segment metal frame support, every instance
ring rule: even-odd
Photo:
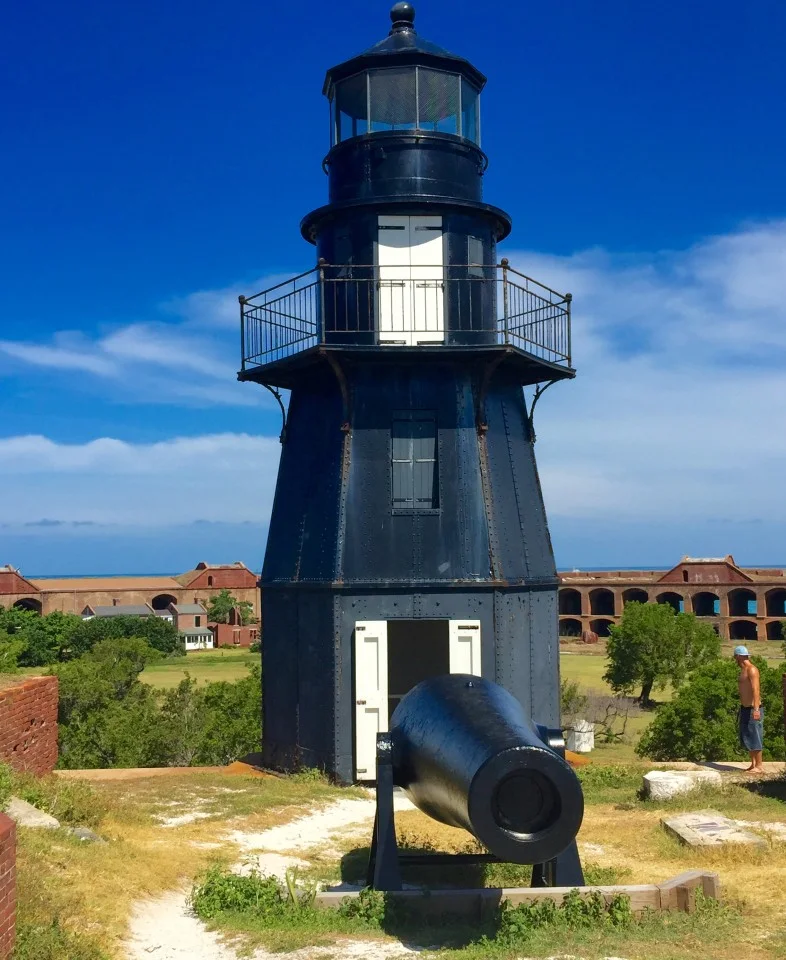
[[[402,885],[394,818],[394,812],[392,752],[393,746],[391,737],[386,733],[378,733],[377,738],[376,763],[376,809],[367,874],[367,885],[376,890],[387,891],[402,890]]]

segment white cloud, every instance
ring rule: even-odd
[[[598,250],[564,258],[509,252],[511,263],[554,288],[573,292],[573,343],[577,380],[552,387],[536,408],[537,453],[547,506],[554,516],[615,519],[637,524],[680,521],[786,520],[786,500],[782,494],[786,469],[786,246],[786,222],[778,222],[707,240],[688,250],[620,260]]]
[[[157,318],[115,327],[91,337],[80,331],[58,331],[49,343],[0,340],[0,372],[25,375],[30,367],[41,367],[70,374],[75,370],[95,375],[98,380],[68,381],[68,390],[88,389],[128,401],[144,403],[171,403],[186,406],[270,406],[269,394],[236,382],[236,376],[240,363],[239,316],[238,293],[250,295],[282,281],[281,275],[271,275],[242,286],[238,285],[212,291],[202,291],[161,304],[154,312]],[[164,316],[174,317],[169,323],[162,320]]]
[[[548,512],[561,529],[592,520],[645,537],[670,525],[678,537],[680,524],[727,525],[762,519],[764,531],[786,524],[786,429],[786,221],[746,227],[730,235],[708,239],[687,250],[621,257],[597,249],[562,258],[533,252],[505,252],[517,268],[556,289],[573,292],[573,343],[577,380],[552,387],[537,407],[538,460]],[[0,441],[0,473],[6,480],[0,523],[54,519],[151,525],[204,519],[223,523],[267,522],[280,447],[274,438],[228,434],[137,445],[109,438],[69,447],[40,437],[16,437]],[[258,403],[264,392],[234,382],[237,344],[230,327],[237,322],[236,288],[218,291],[203,291],[166,306],[180,321],[133,324],[94,339],[62,334],[49,346],[0,344],[0,349],[31,362],[94,373],[98,384],[132,381],[139,397],[158,391],[179,403]],[[700,551],[700,544],[675,542],[674,551]]]
[[[83,444],[61,444],[39,435],[0,438],[0,473],[4,478],[4,496],[0,505],[0,523],[15,525],[48,519],[61,521],[147,527],[189,523],[199,519],[219,523],[266,522],[270,512],[280,449],[278,439],[235,433],[176,438],[153,444],[136,444],[105,437]]]
[[[112,376],[117,372],[114,362],[93,353],[88,344],[85,352],[58,345],[49,346],[29,343],[0,340],[0,353],[29,365],[70,371],[79,370],[101,376]]]

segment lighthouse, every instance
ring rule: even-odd
[[[260,383],[278,398],[283,415],[281,457],[262,576],[263,755],[268,766],[286,771],[315,765],[347,783],[375,779],[376,734],[385,731],[399,699],[423,679],[449,673],[477,674],[507,688],[536,722],[553,728],[559,724],[557,577],[534,453],[533,400],[551,383],[575,376],[570,357],[570,299],[519,273],[496,250],[512,229],[509,214],[483,200],[482,181],[489,161],[481,146],[483,74],[471,63],[418,36],[412,4],[396,3],[389,34],[368,50],[328,70],[324,86],[330,114],[330,144],[322,165],[328,181],[328,203],[303,217],[300,233],[316,248],[311,269],[253,297],[241,297],[242,380]]]

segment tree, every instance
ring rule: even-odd
[[[701,622],[692,614],[682,613],[676,614],[669,604],[631,602],[625,606],[620,623],[611,627],[607,648],[608,665],[604,678],[616,693],[630,694],[636,685],[641,684],[639,702],[647,704],[654,686],[664,686],[669,681],[677,688],[691,670],[719,656],[720,640],[711,627]]]
[[[175,656],[184,653],[183,642],[175,627],[171,622],[155,616],[142,617],[121,615],[114,617],[95,617],[89,620],[81,621],[70,637],[70,651],[72,656],[80,656],[90,650],[99,642],[104,640],[136,637],[144,639],[154,649],[166,655]]]
[[[233,609],[237,608],[241,615],[242,624],[245,625],[254,622],[253,604],[248,601],[239,601],[232,595],[228,589],[223,589],[209,601],[207,609],[208,622],[217,623],[228,623],[230,615]]]
[[[261,737],[261,686],[259,665],[254,665],[246,678],[233,682],[219,681],[200,686],[189,675],[174,689],[161,694],[162,763],[175,766],[202,765],[223,765],[259,748]]]
[[[59,722],[60,766],[66,768],[128,767],[158,765],[161,746],[160,723],[156,694],[153,688],[137,679],[145,666],[161,657],[142,637],[103,639],[82,657],[53,669],[59,680]]]
[[[24,641],[24,648],[19,660],[20,666],[44,666],[59,662],[65,657],[71,643],[72,636],[82,622],[81,618],[73,614],[55,611],[43,616],[35,615],[27,621],[19,633]]]
[[[737,713],[739,705],[738,682],[739,669],[733,661],[720,659],[697,668],[672,701],[659,707],[655,718],[645,731],[636,748],[637,753],[657,761],[716,761],[748,757],[739,743],[737,727]],[[783,733],[783,702],[781,690],[781,668],[770,668],[763,658],[755,656],[753,660],[760,672],[761,695],[764,708],[764,759],[783,760],[785,755]]]
[[[16,673],[18,669],[18,661],[24,649],[24,642],[22,638],[18,636],[10,635],[4,632],[0,632],[0,674],[7,673]]]

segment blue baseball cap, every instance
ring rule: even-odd
[[[745,657],[749,656],[749,652],[746,646],[742,645],[737,645],[734,650],[734,656],[745,656]]]

